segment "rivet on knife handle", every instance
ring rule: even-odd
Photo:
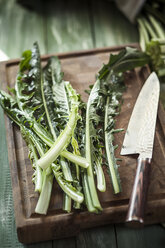
[[[134,184],[132,192],[129,203],[128,211],[126,219],[127,224],[129,224],[132,226],[139,226],[143,225],[144,222],[143,217],[144,219],[144,214],[145,204],[147,197],[148,186],[150,170],[151,159],[149,158],[144,158],[146,159],[140,158],[138,158],[138,162]]]

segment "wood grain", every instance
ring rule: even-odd
[[[18,127],[12,126],[6,117],[7,140],[8,144],[9,158],[12,178],[14,205],[15,203],[15,214],[18,237],[21,242],[26,243],[37,242],[43,240],[51,240],[57,238],[76,235],[81,229],[113,223],[123,222],[127,211],[128,203],[133,183],[136,167],[136,159],[132,156],[124,156],[119,169],[123,190],[121,194],[117,195],[113,194],[112,186],[107,174],[106,176],[107,184],[107,191],[104,193],[99,193],[100,200],[103,207],[103,211],[100,215],[90,214],[86,211],[80,212],[73,211],[69,214],[62,212],[61,207],[61,191],[58,186],[54,184],[56,194],[52,195],[51,202],[47,216],[40,216],[35,214],[34,211],[38,196],[34,191],[34,187],[31,181],[32,169],[28,157],[27,148],[21,137]],[[87,100],[87,95],[84,94],[84,90],[95,81],[95,75],[103,64],[108,61],[110,52],[114,53],[120,50],[121,46],[113,49],[107,48],[67,54],[58,54],[62,64],[62,69],[65,75],[65,79],[71,81],[72,85],[78,92],[82,94],[84,100]],[[156,223],[165,220],[164,210],[165,202],[164,195],[165,197],[164,176],[165,171],[164,164],[164,141],[160,139],[164,134],[160,120],[164,117],[160,111],[157,125],[151,176],[151,183],[149,189],[149,197],[147,210],[145,218],[145,223]],[[118,117],[116,123],[116,128],[120,127],[126,129],[133,106],[141,87],[149,72],[147,68],[143,68],[126,74],[125,77],[126,90],[123,96],[124,103],[121,109],[121,113]],[[13,86],[18,67],[19,60],[13,60],[7,62],[3,68],[3,72],[6,76],[6,81],[2,82],[4,86]],[[120,158],[120,148],[124,137],[124,132],[115,135],[115,143],[118,143],[119,149],[117,149],[116,156]],[[43,62],[47,60],[48,56],[43,56]]]
[[[144,223],[144,219],[145,206],[147,198],[147,193],[148,189],[150,172],[151,168],[151,159],[149,158],[144,159],[138,158],[137,161],[137,167],[134,184],[133,187],[131,196],[129,202],[128,210],[126,219],[127,225],[129,224],[130,226],[135,227],[141,227]]]
[[[6,1],[0,0],[0,22],[1,32],[4,34],[0,36],[0,48],[11,58],[20,57],[22,52],[32,46],[35,41],[38,41],[42,55],[46,53],[46,47],[44,41],[44,27],[43,23],[44,19],[43,15],[41,15],[41,8],[36,12],[30,12],[30,10],[23,8],[21,5],[17,4],[15,0]]]
[[[164,248],[165,241],[164,228],[160,225],[155,225],[147,226],[143,228],[139,229],[135,229],[127,228],[123,225],[122,224],[118,225],[117,223],[116,228],[116,238],[118,246],[118,248],[126,248],[130,247],[137,248],[154,248],[158,247],[160,248]]]
[[[100,47],[121,45],[126,44],[132,42],[138,42],[138,34],[136,26],[132,24],[127,20],[125,16],[121,14],[119,10],[116,7],[114,2],[110,1],[96,1],[92,0],[91,3],[91,17],[93,21],[93,32],[95,47]]]
[[[7,150],[6,131],[3,111],[0,107],[0,126],[1,130],[0,135],[0,170],[1,168],[0,179],[1,184],[0,191],[0,216],[1,214],[0,223],[0,240],[2,245],[5,244],[7,245],[4,247],[11,247],[12,245],[12,240],[16,240],[13,243],[14,247],[18,244],[16,234],[17,233],[12,231],[15,221],[14,216],[13,199],[11,187],[11,181],[10,170],[8,164]],[[6,76],[4,73],[5,66],[1,65],[0,70],[1,79],[2,81],[6,81]],[[11,236],[9,237],[11,238],[6,239],[6,233]]]
[[[91,27],[88,10],[88,1],[86,0],[80,2],[75,0],[68,0],[64,1],[59,0],[55,1],[48,1],[45,7],[46,13],[46,26],[47,48],[47,53],[57,52],[74,51],[78,50],[89,49],[93,47],[93,42],[91,34]]]
[[[113,225],[107,225],[109,226],[96,227],[92,229],[88,230],[85,230],[81,232],[77,239],[77,247],[82,248],[89,248],[93,247],[98,248],[106,248],[108,247],[113,248],[117,248],[117,246],[115,234]]]

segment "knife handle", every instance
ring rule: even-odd
[[[134,227],[138,227],[142,226],[144,222],[143,217],[144,219],[144,212],[147,195],[149,180],[150,168],[151,163],[151,159],[147,158],[143,159],[144,158],[138,158],[137,161],[137,167],[136,174],[135,178],[132,192],[130,200],[126,219],[126,223],[130,226]]]

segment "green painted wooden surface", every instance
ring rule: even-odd
[[[30,48],[36,39],[40,45],[40,49],[42,54],[46,53],[45,38],[44,17],[42,13],[41,5],[38,12],[31,11],[21,7],[23,6],[17,5],[15,0],[0,0],[0,49],[3,49],[5,53],[7,53],[9,57],[13,58],[20,57],[22,51]]]
[[[25,1],[28,5],[35,4],[34,10],[26,8],[19,4],[14,0],[0,0],[0,48],[11,58],[20,57],[23,50],[30,48],[33,42],[37,40],[41,50],[41,54],[49,53],[62,52],[108,46],[137,42],[138,38],[136,27],[129,23],[125,17],[117,10],[113,2],[108,0],[96,1],[92,0],[88,1],[65,0],[54,0],[44,1],[40,0],[32,1]],[[140,230],[132,230],[128,229],[122,225],[110,225],[103,227],[98,227],[83,231],[76,237],[65,239],[51,241],[32,245],[23,245],[18,242],[16,233],[14,216],[10,174],[7,155],[7,150],[4,121],[3,113],[0,108],[0,194],[0,247],[5,248],[15,247],[44,248],[42,247],[50,248],[75,247],[84,248],[100,247],[121,248],[134,248],[138,247],[143,248],[160,248],[165,247],[165,229],[159,225],[150,226]]]
[[[91,27],[88,9],[88,4],[87,0],[81,1],[81,5],[78,0],[66,1],[57,0],[55,1],[48,1],[46,7],[46,26],[47,48],[47,52],[49,53],[70,51],[77,50],[88,49],[93,47],[93,41],[91,35]]]
[[[117,239],[118,248],[125,248],[129,247],[138,248],[155,248],[159,247],[160,248],[164,248],[165,246],[165,232],[164,228],[160,225],[156,225],[148,226],[142,229],[136,230],[124,227],[123,225],[116,225],[116,229]]]
[[[3,244],[2,248],[3,247],[13,247],[10,245],[14,244],[17,248],[18,241],[17,243],[17,238],[15,228],[15,223],[13,209],[13,204],[11,186],[10,172],[9,168],[7,155],[6,132],[4,124],[3,112],[1,108],[0,110],[0,140],[0,172],[1,170],[0,177],[0,244]]]
[[[138,41],[138,34],[135,26],[130,23],[129,22],[119,11],[116,7],[114,3],[109,1],[98,1],[92,0],[91,9],[92,13],[94,34],[95,46],[97,47],[110,46],[126,44],[133,42],[133,43]]]
[[[107,226],[99,227],[86,230],[80,233],[77,238],[77,242],[76,243],[78,248],[89,248],[93,247],[98,248],[106,248],[108,247],[113,248],[117,248],[116,237],[115,232],[114,225],[109,225]]]

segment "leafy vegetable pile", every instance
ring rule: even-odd
[[[123,49],[119,54],[110,56],[108,64],[104,65],[99,72],[95,83],[89,90],[89,98],[87,104],[82,101],[80,95],[72,88],[71,84],[63,79],[63,75],[60,63],[57,57],[51,57],[48,61],[46,67],[41,68],[40,54],[38,44],[34,43],[32,50],[25,51],[22,55],[16,80],[14,89],[10,89],[10,94],[0,90],[0,104],[12,121],[18,125],[23,136],[29,148],[29,156],[34,170],[33,179],[35,187],[35,191],[39,192],[39,197],[35,212],[41,214],[46,214],[48,209],[52,188],[54,178],[64,193],[64,200],[63,209],[68,212],[71,212],[72,200],[74,201],[73,207],[76,209],[87,207],[88,211],[98,213],[102,208],[97,194],[97,190],[104,192],[106,189],[106,184],[104,176],[103,165],[107,168],[110,174],[112,184],[114,189],[114,193],[119,193],[121,190],[117,161],[114,152],[116,148],[113,144],[113,133],[121,130],[115,130],[115,116],[119,114],[119,107],[123,89],[123,72],[148,63],[149,57],[144,53],[132,48]],[[97,189],[95,183],[95,176],[97,180]]]
[[[140,38],[140,43],[142,50],[146,52],[151,58],[151,66],[153,70],[157,72],[158,75],[161,82],[165,82],[165,17],[164,19],[165,11],[165,1],[163,0],[148,0],[143,7],[143,8],[140,14],[137,19]]]

